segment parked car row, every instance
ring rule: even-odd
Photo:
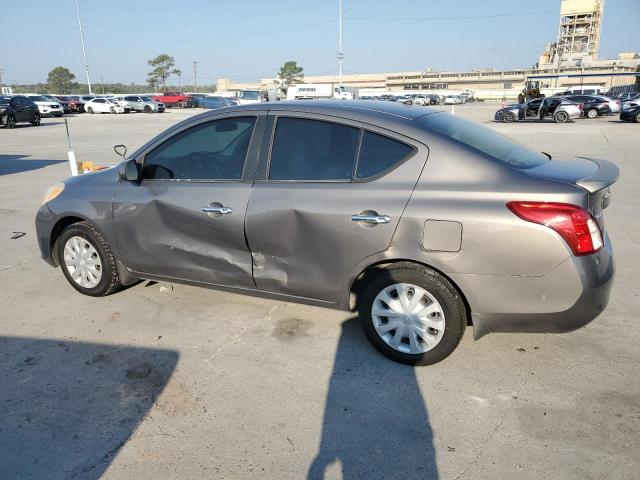
[[[523,103],[507,105],[496,112],[494,120],[508,123],[530,119],[537,119],[542,120],[549,118],[558,123],[563,123],[583,117],[592,119],[600,116],[620,113],[623,120],[622,112],[625,112],[624,118],[628,118],[627,107],[623,107],[620,100],[610,98],[600,95],[584,95],[555,95],[551,97],[539,97]],[[630,102],[629,106],[637,105]]]

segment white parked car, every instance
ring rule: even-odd
[[[39,110],[42,117],[48,116],[52,116],[61,117],[64,113],[63,108],[60,103],[51,100],[41,95],[35,94],[24,94],[32,101],[37,105]]]
[[[446,96],[444,102],[445,105],[452,105],[459,104],[461,103],[459,98],[458,96],[448,95],[450,96]]]
[[[129,108],[134,111],[150,113],[155,112],[165,112],[165,107],[164,103],[154,101],[150,96],[132,95],[123,95],[117,97],[118,103]]]
[[[95,98],[85,103],[84,107],[86,112],[90,114],[97,113],[125,113],[125,108],[114,101],[106,98]]]

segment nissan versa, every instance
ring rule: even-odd
[[[380,352],[400,362],[425,365],[440,361],[454,351],[470,319],[476,339],[491,331],[561,332],[586,325],[606,307],[614,274],[613,252],[602,217],[619,170],[610,162],[585,157],[558,161],[514,143],[487,128],[440,111],[382,102],[297,101],[246,105],[212,111],[184,120],[150,141],[115,168],[68,179],[50,188],[35,220],[42,257],[53,266],[60,265],[67,280],[80,293],[103,296],[142,279],[157,279],[264,295],[277,299],[359,311],[364,333]]]

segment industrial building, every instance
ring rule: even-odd
[[[616,59],[599,59],[598,55],[605,0],[561,0],[558,36],[555,42],[548,43],[533,68],[508,70],[485,69],[455,72],[426,70],[415,72],[359,74],[342,76],[342,85],[357,88],[367,93],[378,90],[393,91],[427,91],[437,93],[471,91],[476,97],[485,99],[516,98],[528,80],[540,80],[543,92],[548,94],[581,84],[596,85],[608,90],[612,87],[633,84],[637,82],[640,65],[640,54],[633,52],[620,53]],[[273,88],[275,83],[273,77],[257,83],[235,83],[229,79],[218,79],[217,90],[259,89],[265,91]],[[305,76],[304,83],[336,84],[340,81],[337,75]]]

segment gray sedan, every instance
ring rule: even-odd
[[[164,280],[335,308],[357,310],[366,336],[380,352],[400,362],[425,365],[441,361],[457,347],[469,320],[477,337],[503,331],[556,332],[578,329],[596,317],[607,305],[615,267],[603,215],[619,170],[607,161],[588,158],[557,160],[519,145],[482,126],[437,110],[376,102],[297,101],[246,105],[212,111],[187,119],[154,138],[115,168],[71,178],[50,188],[35,221],[43,260],[61,268],[70,285],[85,295],[104,296],[143,279]]]
[[[537,98],[521,104],[515,104],[509,105],[497,111],[494,120],[508,123],[530,119],[538,119],[542,120],[547,117],[551,117],[555,123],[565,123],[573,119],[581,118],[583,111],[582,105],[559,97],[551,97],[547,98]]]

